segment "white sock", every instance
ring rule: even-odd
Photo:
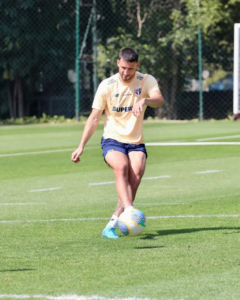
[[[113,214],[108,224],[106,225],[111,227],[113,228],[116,228],[118,221],[118,217],[117,216]]]
[[[128,206],[126,206],[124,210],[125,211],[130,210],[128,209],[133,209],[134,207],[130,205]]]

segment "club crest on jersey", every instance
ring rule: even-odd
[[[136,96],[140,96],[141,92],[141,88],[138,88],[134,90],[134,91],[136,95]]]

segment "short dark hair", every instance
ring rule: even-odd
[[[122,49],[119,53],[119,59],[121,59],[121,58],[127,62],[138,62],[138,55],[137,51],[131,48],[126,48]]]

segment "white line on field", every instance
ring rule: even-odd
[[[146,146],[202,146],[225,145],[240,145],[240,142],[181,142],[177,143],[173,142],[157,142],[153,143],[146,143]]]
[[[213,140],[217,140],[228,139],[239,138],[240,136],[240,135],[235,135],[233,136],[228,136],[214,137],[208,138],[198,139],[195,141],[206,141],[210,140],[208,141]]]
[[[222,172],[222,170],[208,170],[204,171],[199,171],[193,173],[195,174],[204,174],[213,173]]]
[[[109,298],[95,295],[91,296],[86,296],[70,295],[66,295],[54,296],[37,294],[35,295],[28,295],[0,294],[0,298],[20,299],[39,299],[58,300],[153,300],[155,299],[146,298],[142,299],[142,298],[131,297],[125,298]]]
[[[142,180],[151,180],[165,178],[169,178],[172,176],[168,175],[161,175],[163,176],[149,177],[143,177]],[[104,185],[113,184],[116,182],[114,181],[109,181],[107,182],[101,182],[93,183],[89,183],[89,186]]]
[[[0,203],[0,205],[7,205],[5,206],[12,205],[44,205],[48,203]]]
[[[63,222],[80,221],[90,221],[105,220],[109,220],[109,218],[103,217],[101,218],[85,218],[67,219],[49,219],[29,220],[4,220],[0,221],[0,223],[20,223],[24,222],[29,223],[46,222]]]
[[[89,186],[103,185],[113,184],[116,182],[112,181],[107,181],[109,182],[103,182],[93,183],[89,183]]]
[[[3,157],[20,156],[28,155],[45,154],[60,152],[63,152],[74,151],[74,149],[59,149],[55,150],[50,150],[42,151],[32,152],[16,153],[4,154],[0,154],[0,158]],[[100,147],[86,147],[85,149],[88,150],[93,149],[97,149]]]
[[[240,142],[157,142],[149,143],[151,142],[147,143],[146,142],[146,146],[198,146],[203,145],[201,146],[214,145],[240,145]],[[74,149],[59,149],[55,150],[50,150],[42,151],[30,152],[16,153],[0,154],[0,158],[3,157],[7,157],[20,156],[29,155],[46,154],[59,152],[63,152],[74,151]],[[99,149],[99,147],[86,147],[85,150],[95,149]]]
[[[66,222],[85,221],[92,221],[105,220],[109,220],[109,217],[103,217],[101,218],[85,218],[65,219],[51,219],[27,220],[1,220],[0,222],[1,224],[14,223],[28,223],[47,222]],[[240,215],[239,214],[233,215],[222,214],[218,215],[187,215],[167,216],[147,216],[147,219],[159,219],[178,218],[236,218],[240,217]]]
[[[31,190],[28,192],[36,192],[49,191],[63,189],[60,187],[55,187],[53,188],[39,189],[35,190]]]
[[[146,218],[148,219],[160,219],[177,218],[235,218],[240,217],[240,215],[231,215],[224,214],[220,215],[186,215],[170,216],[152,216]]]
[[[161,175],[163,176],[149,177],[145,177],[141,179],[143,180],[147,180],[158,179],[165,178],[169,178],[172,176],[168,175]]]
[[[153,205],[157,206],[164,205],[189,205],[189,203],[135,203],[134,201],[134,206],[135,204],[138,205],[150,206]]]

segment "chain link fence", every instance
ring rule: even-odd
[[[40,117],[44,114],[51,116],[57,115],[72,118],[78,116],[86,116],[90,113],[94,94],[99,83],[105,78],[118,72],[116,62],[119,50],[125,47],[135,48],[140,54],[140,72],[152,74],[158,81],[165,100],[165,106],[156,109],[148,108],[144,117],[174,120],[197,119],[202,114],[203,119],[224,119],[232,115],[233,97],[233,25],[237,20],[237,12],[240,8],[239,3],[229,9],[229,20],[224,22],[220,19],[204,28],[204,4],[190,6],[191,1],[165,0],[56,0],[49,1],[40,0],[5,0],[0,2],[0,16],[1,20],[0,41],[0,119],[19,118],[26,116]],[[219,13],[218,8],[213,8]]]

